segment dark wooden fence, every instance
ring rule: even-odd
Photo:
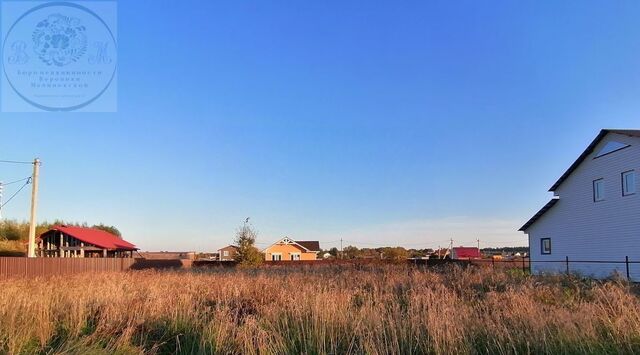
[[[15,257],[0,257],[0,278],[15,277],[45,277],[74,274],[86,272],[96,273],[103,272],[115,272],[131,270],[154,269],[215,268],[231,268],[238,266],[236,262],[222,261],[193,260],[181,259],[169,260],[134,258],[37,258]],[[455,264],[464,266],[475,265],[487,266],[497,268],[517,268],[528,269],[529,265],[528,260],[498,261],[494,262],[490,260],[423,260],[411,260],[393,261],[374,259],[334,260],[298,261],[294,262],[288,261],[267,261],[262,264],[262,268],[286,268],[352,265],[357,266],[371,266],[389,264],[405,264],[433,267]]]
[[[15,257],[0,257],[0,277],[32,277],[47,276],[66,275],[87,272],[103,272],[128,270],[134,264],[136,259],[128,258],[37,258]]]
[[[0,257],[0,278],[15,277],[44,277],[75,274],[86,272],[96,273],[101,272],[114,272],[130,270],[152,269],[185,268],[191,267],[191,260],[154,260],[127,258],[37,258],[15,257]]]

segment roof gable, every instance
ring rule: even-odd
[[[320,251],[319,242],[317,241],[295,241],[287,237],[283,238],[264,249],[265,251],[272,247],[276,245],[294,245],[300,248],[306,252],[315,252]]]
[[[229,250],[233,249],[234,250],[238,250],[239,248],[238,246],[232,245],[227,245],[227,246],[217,249],[220,250]]]
[[[602,129],[593,141],[589,145],[585,150],[569,168],[562,175],[551,187],[548,191],[555,191],[578,167],[594,150],[595,148],[607,134],[611,133],[630,136],[633,137],[640,137],[640,130],[629,130],[607,129]],[[598,156],[601,156],[624,148],[626,147],[622,147],[608,152]]]

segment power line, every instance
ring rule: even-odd
[[[0,160],[0,163],[18,164],[33,164],[33,162],[20,161],[6,160]]]
[[[25,178],[13,181],[6,183],[1,183],[0,181],[0,185],[5,186],[9,185],[23,181],[30,179],[32,177],[27,177]]]
[[[412,243],[398,243],[404,245],[410,246],[408,245],[415,246],[423,246],[441,242],[448,242],[451,240],[427,240],[423,242]],[[355,244],[374,245],[379,246],[377,245],[382,245],[399,244],[397,243],[399,242],[366,242],[349,240],[345,240],[345,242],[347,242]]]
[[[27,181],[13,194],[10,198],[1,205],[0,204],[0,209],[2,208],[14,198],[21,190],[31,182],[31,178],[29,177]]]

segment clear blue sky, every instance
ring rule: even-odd
[[[85,113],[1,114],[0,159],[28,160],[38,156],[43,160],[39,220],[65,219],[117,225],[126,237],[144,250],[213,250],[232,241],[235,230],[248,215],[260,234],[259,243],[269,243],[285,235],[297,239],[319,239],[325,249],[341,238],[365,246],[377,244],[434,247],[453,237],[455,244],[472,244],[480,236],[483,245],[526,245],[526,237],[516,230],[551,197],[546,191],[602,128],[639,128],[640,122],[640,2],[479,2],[475,1],[357,2],[260,2],[158,1],[119,1],[118,6],[119,68],[117,113]],[[3,211],[7,218],[27,219],[28,195],[25,191]],[[29,175],[28,166],[0,165],[0,179],[7,181]]]

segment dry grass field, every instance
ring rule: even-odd
[[[290,269],[150,272],[115,273],[40,280],[0,280],[0,352],[9,354],[54,353],[78,354],[207,353],[252,354],[409,354],[606,353],[640,353],[640,303],[632,286],[620,281],[596,282],[563,276],[538,278],[525,276],[518,272],[494,272],[490,270],[456,268],[438,272],[397,265],[380,266],[342,266]]]

